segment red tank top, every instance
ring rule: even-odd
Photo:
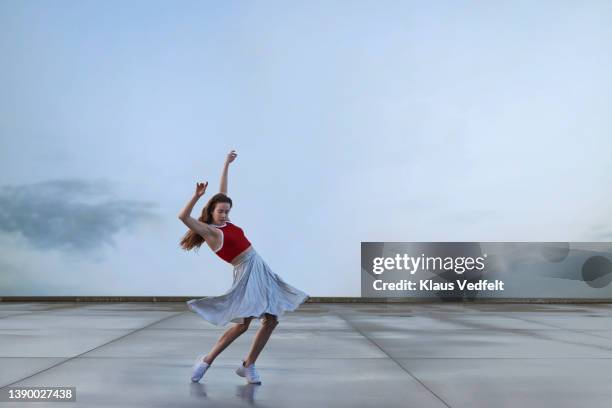
[[[222,232],[222,240],[221,247],[214,252],[225,261],[229,262],[251,245],[241,228],[227,221],[226,224],[222,226],[214,226]]]

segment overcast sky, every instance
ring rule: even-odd
[[[209,181],[209,191],[192,214],[198,216],[206,199],[218,190],[221,167],[228,150],[237,149],[238,157],[230,169],[229,192],[235,203],[229,218],[242,228],[267,263],[288,282],[314,296],[360,296],[360,241],[612,241],[612,47],[612,4],[608,1],[420,1],[234,1],[16,1],[0,0],[0,295],[214,295],[223,293],[232,283],[231,267],[203,246],[198,253],[185,253],[177,245],[186,227],[175,217],[193,193],[196,181]]]

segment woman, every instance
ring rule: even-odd
[[[229,214],[233,202],[227,195],[227,177],[229,165],[238,155],[233,149],[227,156],[222,173],[220,192],[212,197],[202,210],[202,214],[197,220],[190,215],[193,208],[200,197],[205,193],[208,183],[197,183],[195,194],[180,213],[178,217],[189,229],[180,242],[182,249],[189,250],[198,247],[204,242],[220,257],[233,265],[233,285],[224,295],[191,300],[187,302],[188,308],[215,325],[223,326],[230,322],[236,323],[223,334],[208,354],[198,357],[194,365],[191,380],[196,382],[200,380],[216,358],[226,347],[247,330],[253,317],[260,318],[262,324],[256,335],[249,353],[236,370],[237,374],[252,384],[261,384],[261,379],[255,368],[255,362],[284,312],[296,310],[310,296],[285,282],[270,268],[255,250],[244,234],[243,230],[229,221]]]

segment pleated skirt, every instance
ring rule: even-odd
[[[310,297],[306,293],[288,284],[272,270],[255,249],[251,246],[240,263],[234,266],[233,273],[233,284],[227,292],[219,296],[211,296],[190,300],[186,302],[189,309],[216,326],[224,326],[228,323],[243,323],[245,317],[263,318],[265,313],[276,315],[279,322],[285,311],[294,311]]]

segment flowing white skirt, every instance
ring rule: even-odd
[[[223,326],[230,322],[243,323],[245,317],[263,318],[264,313],[276,315],[279,321],[285,311],[293,311],[306,301],[309,295],[284,282],[279,275],[273,272],[267,264],[252,246],[242,261],[233,268],[233,283],[231,287],[225,294],[218,296],[211,296],[190,300],[186,302],[189,309],[195,312],[214,325]]]

